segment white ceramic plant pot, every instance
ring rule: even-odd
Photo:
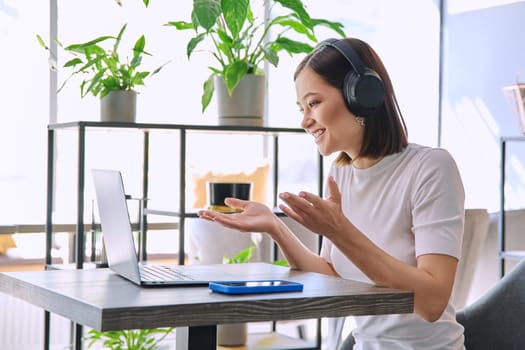
[[[225,324],[217,326],[217,344],[223,346],[240,346],[246,344],[247,338],[247,323],[242,323],[240,324]]]
[[[215,93],[217,97],[219,121],[219,125],[235,125],[264,126],[264,113],[265,95],[266,89],[265,84],[266,80],[264,75],[257,75],[249,74],[243,77],[230,96],[223,80],[221,76],[215,76]]]
[[[189,248],[188,252],[189,258],[191,264],[218,264],[222,263],[225,256],[232,257],[242,250],[249,247],[253,242],[253,233],[240,232],[236,230],[225,227],[215,222],[208,221],[201,219],[188,219],[186,222],[186,227],[189,239]],[[252,260],[253,262],[260,261],[270,261],[271,240],[267,237],[263,235],[263,240],[255,251]]]
[[[100,117],[102,122],[135,122],[136,118],[136,105],[137,93],[133,91],[112,91],[100,100]]]

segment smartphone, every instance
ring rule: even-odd
[[[288,292],[299,291],[303,291],[303,285],[302,283],[286,280],[259,280],[255,281],[243,281],[209,282],[209,288],[214,292],[229,294],[239,294],[262,293]]]

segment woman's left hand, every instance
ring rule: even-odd
[[[303,191],[297,195],[286,192],[280,194],[279,196],[287,205],[280,204],[279,207],[286,215],[292,218],[313,232],[326,236],[329,238],[343,226],[343,222],[348,219],[342,214],[341,203],[341,195],[337,185],[331,175],[328,179],[328,185],[329,195],[327,199],[323,199],[317,195]]]

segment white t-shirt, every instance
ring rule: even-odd
[[[346,217],[364,234],[378,246],[392,256],[416,267],[416,257],[423,254],[434,253],[460,257],[464,217],[464,190],[456,164],[450,154],[445,150],[410,144],[402,152],[387,156],[370,168],[358,169],[350,165],[342,167],[332,166],[330,172],[337,183],[342,196],[342,209]],[[398,349],[453,350],[464,349],[463,327],[455,321],[455,311],[450,301],[440,319],[431,323],[426,321],[414,313],[408,314],[377,316],[356,316],[356,327],[353,331],[356,342],[355,350],[394,350]],[[324,237],[321,254],[343,278],[373,283],[329,240]]]

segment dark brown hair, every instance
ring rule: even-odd
[[[342,39],[353,48],[365,66],[375,71],[383,81],[385,89],[385,95],[383,103],[374,113],[366,117],[363,143],[358,157],[364,157],[379,158],[402,151],[408,145],[406,126],[399,109],[390,78],[381,60],[375,51],[364,41],[354,38]],[[342,90],[344,79],[347,73],[354,69],[344,56],[331,46],[321,44],[304,58],[298,65],[294,74],[294,82],[298,75],[305,67],[309,67],[323,78],[329,84],[339,89],[343,95]],[[337,165],[348,165],[353,161],[347,153],[341,152],[335,161]]]

